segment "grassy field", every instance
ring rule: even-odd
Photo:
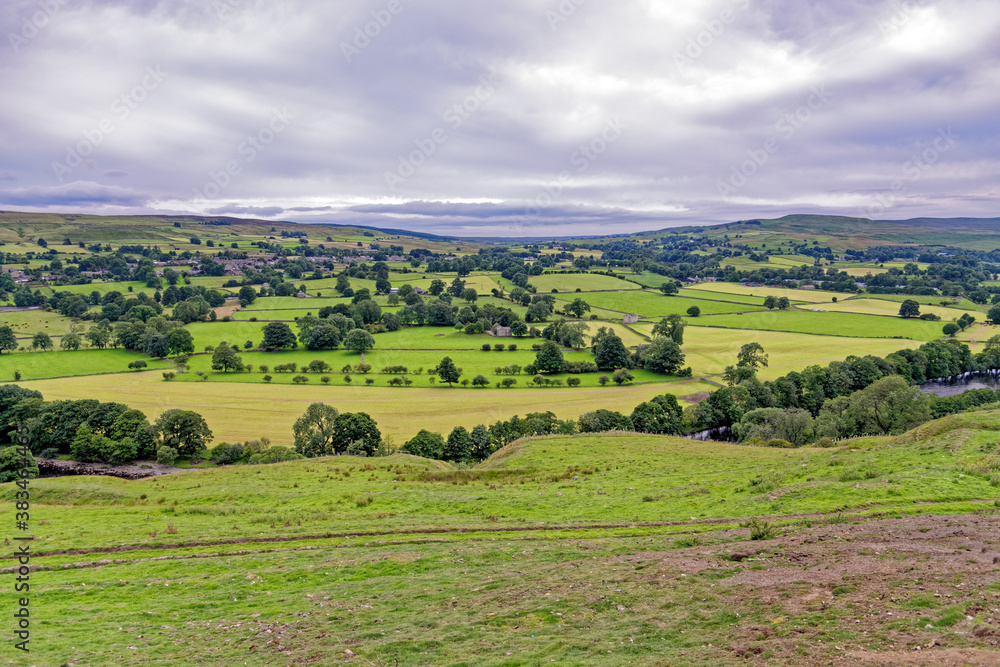
[[[848,312],[892,316],[898,316],[901,302],[879,299],[871,299],[867,298],[861,299],[856,298],[822,305],[822,309],[833,312]],[[937,315],[942,318],[942,327],[944,322],[956,320],[967,312],[981,319],[981,312],[978,308],[970,311],[954,308],[929,305],[921,305],[920,314],[929,313]]]
[[[763,379],[773,379],[792,371],[801,371],[806,365],[817,364],[824,365],[830,362],[842,360],[852,354],[861,356],[871,354],[883,357],[888,354],[913,345],[907,341],[895,340],[876,340],[860,338],[820,337],[808,334],[714,328],[694,326],[688,326],[685,332],[685,342],[683,349],[687,357],[685,363],[695,369],[696,375],[717,374],[722,372],[726,366],[735,365],[740,348],[746,343],[757,342],[763,346],[769,357],[769,365],[757,374]],[[641,330],[650,331],[653,325],[645,325]]]
[[[108,478],[51,478],[32,482],[32,517],[38,522],[32,563],[53,569],[32,572],[32,663],[261,665],[306,663],[497,665],[746,664],[748,654],[767,664],[911,664],[916,645],[928,664],[947,664],[951,654],[991,665],[991,609],[1000,574],[987,539],[996,517],[947,516],[992,506],[997,488],[967,467],[995,446],[997,413],[976,413],[931,423],[906,436],[853,441],[850,448],[777,450],[649,436],[613,435],[538,438],[515,443],[471,472],[403,455],[380,459],[325,458],[268,466],[202,470],[132,482]],[[772,538],[752,541],[740,520],[763,515],[779,518]],[[16,489],[7,483],[0,492],[9,505]]]
[[[618,278],[605,275],[585,273],[576,273],[574,274],[546,274],[530,277],[530,283],[536,287],[539,293],[549,293],[553,289],[558,289],[560,293],[565,292],[575,292],[578,287],[583,292],[606,290],[637,290],[642,288],[638,285]],[[661,283],[667,279],[661,277]],[[629,275],[630,280],[633,275]]]
[[[245,440],[268,436],[278,445],[291,442],[291,426],[311,402],[326,402],[343,411],[366,411],[378,421],[381,429],[399,444],[423,429],[448,432],[457,425],[469,427],[531,412],[551,410],[561,419],[575,419],[584,412],[600,408],[631,412],[636,405],[664,392],[682,396],[711,391],[714,386],[696,381],[599,387],[525,388],[526,376],[517,376],[520,389],[477,389],[427,385],[426,376],[412,376],[416,383],[411,388],[346,386],[339,382],[330,386],[321,385],[314,374],[308,385],[226,383],[215,378],[208,382],[164,382],[159,372],[117,375],[111,380],[101,375],[20,383],[27,387],[41,391],[46,400],[94,398],[125,403],[154,418],[166,409],[177,408],[195,410],[204,416],[219,440]],[[290,374],[273,374],[286,382]]]
[[[18,338],[30,337],[39,332],[47,333],[51,336],[60,336],[69,332],[72,324],[84,324],[77,320],[64,317],[54,312],[47,312],[43,310],[30,310],[26,311],[0,312],[0,324],[11,327]],[[23,346],[27,342],[30,346],[30,341],[20,341]]]
[[[151,369],[172,369],[172,362],[151,359],[141,353],[109,349],[104,350],[51,351],[47,352],[31,352],[0,355],[0,382],[12,382],[14,371],[19,370],[25,380],[81,375],[88,375],[125,372],[129,363],[143,359]],[[104,382],[116,382],[119,380],[105,379]]]
[[[814,290],[806,290],[764,287],[747,287],[739,284],[718,282],[716,283],[702,283],[686,288],[691,291],[699,291],[711,293],[706,295],[706,298],[715,298],[720,295],[741,295],[763,297],[769,296],[786,297],[793,301],[816,303],[830,302],[835,295],[839,299],[854,295]]]
[[[922,341],[932,340],[943,337],[941,331],[942,323],[918,320],[850,313],[824,312],[814,312],[801,310],[755,312],[742,315],[711,315],[698,318],[698,326],[718,326],[742,329],[754,329],[808,333],[821,335],[866,338],[905,338]]]
[[[637,313],[644,317],[661,317],[671,314],[685,315],[688,308],[698,306],[703,314],[743,312],[757,310],[763,310],[763,306],[758,306],[714,300],[687,298],[679,296],[666,296],[662,294],[644,291],[632,291],[628,292],[595,292],[579,296],[592,307],[625,313]],[[576,297],[568,295],[560,298],[569,301]]]

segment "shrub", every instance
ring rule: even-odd
[[[488,343],[484,343],[481,347],[482,351],[490,351],[492,346]],[[468,325],[471,326],[473,325]]]
[[[172,465],[175,463],[178,454],[176,449],[166,445],[162,445],[157,451],[157,463],[164,465]]]
[[[170,381],[174,380],[176,376],[176,372],[163,372],[162,375],[165,381]]]
[[[131,370],[138,370],[147,367],[147,363],[142,360],[136,360],[128,364],[128,368]]]
[[[507,346],[507,350],[510,351],[516,351],[517,349],[517,345],[516,343],[512,343]]]
[[[268,464],[303,459],[304,456],[287,447],[281,446],[273,446],[262,450],[262,451],[251,456],[247,463],[253,465]]]
[[[331,381],[331,377],[327,375],[325,375],[320,378],[321,382],[325,384],[329,384]]]
[[[581,383],[581,379],[577,377],[571,377],[566,379],[566,383],[568,386],[573,387],[579,386]]]
[[[44,458],[49,459],[58,457],[60,454],[60,450],[57,448],[47,448],[43,450],[38,454],[38,458]]]
[[[769,522],[760,520],[755,517],[748,521],[740,524],[741,527],[745,527],[750,529],[750,540],[767,540],[776,538],[779,533],[777,528]]]
[[[496,351],[504,351],[505,349],[505,344],[499,343],[495,344],[494,343],[493,349]]]
[[[309,378],[303,375],[296,375],[291,381],[296,384],[301,384],[309,382]]]
[[[18,451],[19,447],[13,446],[9,446],[0,450],[0,483],[4,483],[16,480],[21,478],[21,471],[26,467],[22,465],[24,457]],[[27,457],[27,477],[32,478],[38,477],[39,471],[35,459],[29,451]]]
[[[603,375],[598,379],[599,385],[603,386],[607,385],[610,380],[610,379],[607,375]]]
[[[517,384],[517,380],[513,378],[505,378],[499,383],[505,388],[509,388],[516,384]]]
[[[265,383],[269,383],[272,381],[273,377],[269,374],[265,374],[262,379]]]
[[[219,465],[227,465],[238,461],[242,459],[244,455],[244,446],[238,443],[234,444],[225,443],[223,442],[211,450],[210,458]]]

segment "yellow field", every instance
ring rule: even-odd
[[[830,302],[834,296],[841,298],[848,296],[844,294],[814,290],[805,290],[765,287],[747,287],[734,283],[720,283],[703,283],[689,287],[686,289],[717,293],[765,297],[771,295],[779,298],[784,296],[793,301],[802,301],[816,303]]]
[[[727,365],[735,365],[738,352],[743,344],[754,342],[761,344],[769,356],[769,366],[759,373],[760,379],[774,379],[791,371],[799,371],[812,364],[826,365],[830,362],[842,360],[852,354],[860,356],[871,354],[883,357],[892,352],[920,344],[904,340],[868,339],[748,330],[737,330],[689,326],[685,330],[683,350],[686,355],[685,364],[693,369],[695,376],[708,376],[721,373]],[[635,327],[644,332],[651,333],[652,325],[639,324]]]
[[[422,429],[448,434],[456,425],[470,427],[532,412],[552,410],[560,419],[575,419],[584,412],[601,408],[629,413],[638,404],[664,392],[682,396],[714,390],[712,385],[695,381],[666,384],[646,384],[620,387],[515,389],[411,388],[273,385],[211,382],[203,383],[165,383],[158,371],[107,377],[97,376],[24,382],[22,386],[40,391],[46,400],[78,399],[89,398],[123,403],[143,411],[152,420],[165,410],[176,408],[193,410],[203,415],[214,433],[215,442],[256,439],[267,435],[275,444],[290,445],[292,438],[292,425],[312,402],[324,402],[344,411],[369,413],[377,422],[384,435],[391,435],[398,446]]]

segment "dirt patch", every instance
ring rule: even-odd
[[[678,397],[680,401],[690,403],[698,403],[707,399],[711,395],[706,392],[702,392]]]
[[[77,475],[98,475],[113,476],[133,480],[155,476],[185,472],[190,469],[169,466],[147,461],[138,461],[134,464],[121,465],[115,466],[103,463],[85,463],[53,459],[37,458],[40,477],[51,477]]]

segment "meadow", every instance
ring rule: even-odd
[[[864,338],[903,338],[921,341],[927,341],[942,338],[942,323],[928,321],[852,313],[828,312],[815,312],[797,309],[797,310],[753,312],[741,315],[726,314],[702,316],[696,324],[700,326],[716,326],[752,330],[767,330],[809,333],[826,336],[842,336]]]
[[[886,316],[897,316],[901,305],[900,301],[878,299],[872,298],[855,298],[822,305],[823,310],[834,312],[848,312],[881,315]],[[965,310],[954,308],[923,304],[920,308],[920,314],[930,313],[939,316],[943,322],[956,320],[966,313],[974,315],[981,319],[981,312],[979,308]]]
[[[470,471],[401,454],[377,459],[334,457],[271,465],[199,470],[132,482],[110,478],[48,478],[32,482],[33,516],[38,522],[32,580],[33,664],[241,664],[309,663],[503,665],[745,664],[747,654],[777,665],[846,657],[859,664],[934,643],[986,660],[990,654],[991,596],[1000,586],[989,538],[996,487],[969,468],[995,448],[997,413],[974,413],[932,422],[904,436],[858,440],[845,448],[781,450],[630,434],[533,438],[513,443]],[[753,538],[745,520],[770,517],[769,532]],[[924,654],[938,665],[945,655],[940,647]],[[0,492],[9,505],[16,489],[9,483]],[[923,552],[919,574],[910,564]]]
[[[705,282],[686,288],[692,291],[707,292],[706,298],[713,298],[723,295],[741,295],[762,297],[773,296],[777,298],[786,297],[791,301],[815,303],[822,303],[831,302],[833,297],[841,299],[854,295],[841,293],[815,290],[807,290],[767,287],[751,287],[738,284],[718,282],[712,283]]]
[[[679,296],[666,296],[662,294],[645,291],[631,291],[627,292],[593,292],[577,297],[570,295],[559,297],[560,301],[570,302],[575,298],[581,298],[591,306],[607,311],[622,313],[636,313],[644,317],[663,317],[670,314],[679,314],[685,316],[689,308],[696,306],[705,314],[745,312],[765,309],[761,306],[715,300],[691,298]]]

